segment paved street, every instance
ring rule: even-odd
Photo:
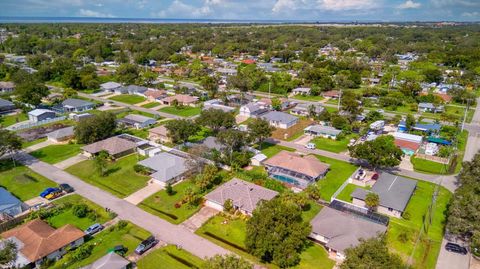
[[[440,254],[439,254],[436,266],[436,269],[467,269],[469,268],[470,260],[470,254],[466,255],[463,255],[451,252],[445,250],[445,246],[448,241],[444,238],[442,241]]]
[[[87,183],[72,175],[67,173],[56,167],[40,161],[25,153],[22,152],[17,154],[17,158],[34,171],[43,176],[44,176],[57,183],[67,183],[74,187],[77,193],[82,196],[93,201],[103,207],[109,208],[118,214],[118,218],[130,221],[135,224],[149,231],[164,242],[181,246],[185,250],[199,257],[211,257],[217,254],[226,254],[230,252],[221,247],[191,232],[186,228],[180,225],[175,225],[168,222],[144,211],[132,204],[98,188]]]
[[[477,98],[477,104],[475,112],[471,123],[470,124],[466,124],[465,128],[469,131],[469,136],[467,142],[467,144],[464,156],[464,161],[468,161],[472,160],[473,156],[480,150],[480,98]]]

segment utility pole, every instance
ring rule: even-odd
[[[271,83],[269,80],[269,100],[271,97]]]
[[[467,105],[465,109],[463,120],[461,130],[462,131],[464,130],[465,122],[466,122],[467,114],[469,107],[470,99],[467,99]]]
[[[340,106],[342,94],[342,89],[340,89],[340,94],[339,95],[337,108],[340,113]]]

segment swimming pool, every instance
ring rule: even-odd
[[[273,178],[289,184],[298,186],[299,185],[300,185],[298,181],[289,177],[282,175],[272,175]]]

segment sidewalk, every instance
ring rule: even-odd
[[[36,144],[24,149],[25,152],[29,153],[34,151],[45,147],[50,145],[55,144],[51,141],[47,140]]]
[[[149,181],[148,185],[127,197],[123,199],[132,204],[137,205],[141,203],[144,200],[157,192],[163,189],[164,189],[164,187],[158,184]]]
[[[80,154],[77,155],[65,160],[58,163],[54,164],[54,166],[63,170],[71,166],[88,159],[87,157],[80,153]]]

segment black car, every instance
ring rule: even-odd
[[[448,243],[445,245],[445,249],[448,251],[458,253],[464,255],[466,255],[468,252],[466,248],[457,244],[453,243]]]
[[[74,192],[74,188],[69,185],[70,184],[62,183],[64,184],[60,184],[59,187],[60,189],[66,193],[70,193]]]
[[[145,252],[154,246],[159,242],[154,236],[150,236],[139,244],[135,250],[135,253],[139,255],[143,254]]]

